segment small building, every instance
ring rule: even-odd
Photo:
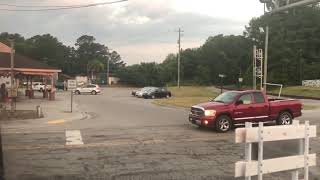
[[[108,81],[108,85],[114,85],[119,83],[120,79],[120,78],[114,76],[110,76]]]
[[[86,76],[76,76],[75,79],[78,85],[88,84],[89,80],[88,82],[88,77]]]
[[[62,70],[52,67],[51,67],[46,64],[41,62],[21,55],[17,53],[14,53],[14,69],[13,67],[15,88],[19,88],[19,81],[25,81],[27,86],[27,91],[32,91],[32,83],[34,78],[42,79],[45,84],[51,85],[51,92],[50,97],[54,97],[55,87],[55,83],[58,78],[58,74]],[[0,42],[0,82],[4,81],[6,85],[9,77],[11,83],[10,74],[11,76],[11,48]],[[7,88],[12,86],[8,84]]]

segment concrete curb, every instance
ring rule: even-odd
[[[84,112],[80,111],[79,105],[78,104],[74,102],[74,106],[75,112],[72,112],[76,114],[75,115],[69,118],[66,118],[65,121],[68,122],[79,120],[89,119],[90,117],[90,115],[86,112]]]

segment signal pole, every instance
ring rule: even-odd
[[[256,67],[256,59],[257,55],[256,52],[257,54],[257,49],[256,45],[254,45],[253,50],[253,90],[256,90],[256,86],[257,88],[256,84],[257,80],[256,82],[256,73],[257,75],[256,70],[257,70]]]
[[[181,54],[181,33],[184,32],[180,29],[182,28],[179,28],[178,33],[179,33],[178,42],[178,46],[179,50],[178,51],[178,65],[177,69],[178,67],[177,73],[178,71],[178,76],[177,85],[179,89],[180,87],[180,68]]]
[[[10,87],[11,95],[11,112],[12,114],[15,110],[13,98],[14,88],[14,52],[15,54],[14,50],[15,52],[14,47],[14,41],[13,39],[9,39],[11,48],[11,57],[10,68],[11,74],[10,72],[11,88]]]
[[[264,67],[264,84],[263,88],[266,93],[267,91],[267,78],[268,68],[267,70],[268,64],[268,50],[269,34],[269,26],[266,26],[265,35],[265,52]]]

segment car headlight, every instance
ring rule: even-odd
[[[215,116],[216,115],[216,111],[214,110],[205,110],[205,116]]]

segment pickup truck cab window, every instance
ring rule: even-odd
[[[237,100],[243,102],[242,104],[246,105],[251,104],[252,104],[252,95],[250,94],[245,94],[243,95]]]
[[[234,92],[226,92],[222,94],[221,94],[213,100],[213,102],[217,102],[228,103],[234,102],[236,98],[239,94],[240,93]]]
[[[260,104],[261,103],[265,103],[265,99],[262,93],[260,92],[257,92],[253,93],[253,94],[255,101],[255,103]]]

